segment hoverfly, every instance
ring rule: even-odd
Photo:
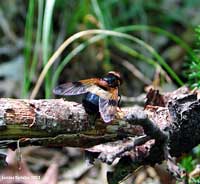
[[[100,114],[105,123],[112,121],[114,119],[117,109],[119,100],[118,99],[118,87],[122,84],[122,80],[120,75],[118,72],[110,71],[108,74],[101,78],[92,78],[78,81],[74,82],[69,82],[58,86],[52,91],[56,95],[67,96],[85,94],[84,99],[83,97],[82,103],[85,109],[88,114]]]

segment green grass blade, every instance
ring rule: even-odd
[[[90,10],[89,11],[90,7],[90,3],[88,3],[88,0],[83,0],[79,1],[76,1],[77,4],[74,12],[73,13],[72,15],[71,12],[69,12],[70,16],[68,17],[70,17],[67,25],[66,34],[69,34],[70,35],[74,33],[75,31],[76,33],[76,27],[78,23],[79,25],[79,22],[84,22],[84,19],[86,15],[87,15]]]
[[[29,0],[28,10],[26,19],[25,32],[25,44],[24,55],[25,59],[24,68],[24,78],[23,83],[22,96],[23,98],[27,97],[27,96],[29,89],[30,84],[29,71],[30,66],[31,62],[31,54],[32,48],[33,34],[33,30],[34,12],[34,0]]]
[[[103,12],[101,9],[100,4],[99,6],[98,0],[91,0],[92,4],[92,6],[96,15],[98,19],[100,24],[100,28],[103,29],[108,29],[109,27],[110,26],[106,25]],[[110,71],[108,70],[112,70],[112,67],[110,61],[110,56],[108,50],[108,42],[107,37],[105,37],[104,42],[104,61],[103,66],[106,70]]]
[[[44,15],[43,24],[42,40],[43,56],[43,66],[45,66],[48,61],[51,51],[50,42],[51,24],[53,12],[53,9],[55,4],[55,0],[46,0]],[[51,75],[49,70],[45,77],[45,98],[50,98],[52,92],[50,91],[51,79]]]
[[[42,24],[43,16],[44,4],[44,0],[40,0],[36,2],[38,2],[38,12],[37,25],[36,38],[34,50],[32,63],[30,71],[30,75],[31,79],[34,77],[35,73],[38,60],[39,51],[40,47],[41,38],[42,34]]]
[[[121,42],[117,41],[112,41],[112,42],[116,47],[124,52],[125,52],[133,57],[137,58],[146,62],[151,65],[155,67],[160,67],[160,65],[154,60],[145,56],[144,55],[129,47]]]
[[[92,4],[92,6],[97,17],[100,23],[100,28],[102,29],[106,29],[106,27],[103,14],[100,8],[97,0],[91,0]]]

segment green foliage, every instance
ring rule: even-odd
[[[182,159],[180,163],[183,168],[185,168],[185,169],[187,172],[188,173],[192,172],[195,168],[198,163],[199,163],[200,159],[200,145],[196,146],[198,147],[195,147],[190,155],[186,156]],[[190,178],[189,183],[192,184],[198,184],[200,181],[200,177],[196,177],[198,178]]]
[[[190,155],[186,157],[181,161],[181,165],[185,168],[187,172],[191,172],[194,168],[194,164],[193,159],[191,155]]]
[[[199,184],[200,182],[200,177],[196,178],[191,178],[189,182],[191,184]]]
[[[195,88],[194,87],[200,88],[200,56],[199,52],[200,40],[200,26],[197,26],[195,30],[196,34],[196,45],[197,49],[193,51],[195,52],[195,54],[193,58],[189,57],[189,73],[188,78],[189,76],[189,82],[191,86],[191,87]]]
[[[25,34],[25,43],[24,54],[25,58],[24,75],[24,81],[23,85],[22,96],[23,98],[27,97],[30,89],[31,82],[35,76],[37,69],[38,58],[40,53],[41,33],[42,35],[43,12],[44,0],[37,1],[31,0],[30,0],[26,19]],[[34,41],[34,29],[35,11],[35,6],[38,5],[37,25],[36,32],[36,38]],[[34,47],[32,46],[35,45]]]
[[[65,1],[57,0],[49,2],[44,0],[38,1],[29,0],[29,6],[26,19],[25,40],[27,45],[35,45],[34,49],[30,47],[25,47],[25,71],[23,97],[26,97],[31,90],[33,81],[38,78],[38,66],[41,66],[40,55],[42,52],[42,58],[43,68],[46,64],[50,57],[62,42],[71,35],[82,30],[94,28],[111,30],[125,33],[140,40],[136,45],[130,39],[111,37],[107,35],[93,35],[89,38],[79,38],[66,49],[64,54],[59,56],[60,62],[47,73],[44,83],[45,98],[50,98],[52,93],[52,89],[57,81],[61,73],[68,63],[83,53],[82,51],[92,47],[97,49],[101,43],[101,53],[103,62],[101,62],[102,68],[106,71],[114,69],[112,55],[114,50],[118,50],[121,55],[125,55],[129,62],[133,62],[140,69],[140,62],[146,62],[147,66],[154,69],[159,68],[169,75],[179,86],[184,84],[177,74],[170,66],[163,56],[159,53],[159,49],[156,51],[158,47],[153,42],[149,42],[152,33],[155,33],[154,37],[165,37],[171,41],[173,41],[178,45],[183,48],[190,58],[194,61],[190,69],[196,71],[189,74],[191,80],[200,75],[200,73],[194,69],[194,65],[199,65],[197,56],[185,41],[171,32],[164,28],[168,26],[170,20],[171,24],[174,20],[179,21],[184,25],[185,23],[179,15],[181,12],[196,5],[194,1],[188,3],[184,2],[183,6],[179,7],[171,14],[167,14],[161,10],[163,7],[169,10],[171,5],[166,2],[155,3],[151,1],[138,0],[133,2],[126,0],[121,1],[115,0],[106,1],[106,0],[98,1],[100,0]],[[165,18],[162,24],[159,18],[149,19],[155,10],[159,15]],[[156,24],[160,26],[141,25],[141,23],[152,24]],[[144,45],[137,46],[142,41]],[[151,47],[151,49],[146,49]],[[96,58],[91,59],[96,60]]]
[[[142,11],[142,3],[130,10],[130,12],[126,12],[127,7],[129,4],[128,0],[123,2],[111,1],[86,0],[74,2],[70,1],[64,3],[58,0],[49,2],[44,0],[38,1],[30,0],[27,15],[25,33],[25,37],[26,45],[24,55],[25,53],[25,68],[23,97],[27,97],[28,93],[29,93],[31,84],[35,77],[34,74],[37,74],[37,70],[39,59],[40,50],[42,47],[42,60],[43,66],[45,66],[54,49],[54,31],[52,26],[54,11],[66,12],[61,19],[62,21],[66,22],[67,28],[65,34],[71,34],[77,32],[77,26],[83,23],[86,25],[85,29],[90,28],[94,28],[94,25],[88,24],[88,16],[90,15],[94,17],[98,24],[97,26],[102,29],[107,29],[120,30],[124,32],[129,31],[130,33],[130,28],[127,27],[115,28],[130,19],[131,15],[133,15],[138,11]],[[53,76],[51,72],[47,73],[44,84],[45,88],[45,94],[46,98],[51,97],[52,89],[65,65],[74,57],[78,55],[80,51],[92,44],[89,40],[84,43],[79,44],[75,50],[66,55],[64,60],[60,62],[61,63]],[[122,40],[112,38],[108,40],[107,36],[101,36],[101,39],[104,39],[103,48],[104,61],[102,64],[105,70],[111,70],[112,66],[110,62],[110,47],[118,45]],[[176,80],[178,84],[182,85],[181,81],[160,55],[151,49],[150,48],[150,53],[152,53],[152,57],[154,57],[156,65],[160,65]],[[122,50],[118,47],[119,50],[128,54],[130,51],[137,52],[134,48],[129,47],[126,40],[124,44],[127,48]],[[139,52],[139,59],[145,61],[151,60],[150,56],[146,56],[141,52]],[[116,19],[112,19],[115,7],[123,17],[120,16]],[[73,12],[72,15],[64,9],[71,7]],[[148,30],[144,27],[139,29],[142,30]],[[115,45],[111,44],[115,42]],[[36,47],[30,47],[34,45]]]
[[[192,54],[190,55],[188,55],[188,74],[188,83],[189,83],[191,88],[200,88],[200,57],[199,53],[200,39],[200,26],[197,26],[195,30],[196,35],[196,39],[195,41],[196,45],[196,49],[194,49]],[[186,170],[188,172],[190,172],[194,170],[197,163],[198,164],[200,160],[200,145],[196,147],[195,147],[190,155],[187,156],[182,159],[181,164]],[[192,178],[190,179],[190,183],[193,184],[200,183],[200,177],[196,178]]]

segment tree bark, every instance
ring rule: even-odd
[[[69,102],[62,99],[38,100],[5,99],[3,97],[0,101],[0,148],[9,147],[14,148],[19,139],[21,146],[31,145],[52,146],[60,146],[85,147],[90,147],[94,145],[109,141],[112,141],[117,139],[116,133],[108,130],[104,124],[94,127],[90,121],[89,117],[86,113],[82,105],[74,102]]]

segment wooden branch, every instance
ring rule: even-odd
[[[81,148],[90,147],[102,143],[117,140],[122,136],[124,130],[118,133],[116,131],[125,125],[117,125],[113,124],[109,125],[104,123],[100,121],[94,125],[94,120],[90,120],[84,109],[81,104],[65,101],[62,99],[38,100],[28,100],[10,99],[6,99],[2,98],[0,101],[0,148],[7,147],[16,148],[16,142],[20,139],[20,145],[23,146],[29,145],[54,146],[60,146],[83,147]],[[128,137],[129,133],[123,136]]]
[[[95,157],[109,164],[113,162],[116,158],[121,158],[116,167],[116,172],[108,173],[108,179],[109,183],[117,183],[128,174],[141,165],[146,165],[158,163],[164,160],[167,160],[169,170],[175,174],[177,178],[182,177],[182,172],[176,164],[171,156],[178,157],[183,153],[188,152],[194,147],[200,143],[200,100],[198,91],[190,91],[185,86],[173,92],[162,95],[156,90],[151,90],[147,95],[147,101],[144,109],[138,106],[126,108],[121,108],[122,112],[116,113],[116,120],[111,123],[104,123],[100,118],[96,121],[86,113],[82,105],[74,102],[69,102],[62,99],[38,100],[0,99],[0,148],[4,148],[8,147],[14,149],[19,145],[22,146],[32,145],[45,146],[66,146],[87,148],[87,153],[90,157],[92,162]],[[122,167],[125,172],[120,175]]]
[[[74,102],[69,102],[62,99],[38,100],[1,99],[0,100],[0,148],[8,147],[15,148],[17,140],[20,140],[20,146],[32,145],[51,146],[67,146],[87,148],[103,143],[114,141],[122,140],[122,138],[147,135],[151,139],[157,139],[164,131],[169,137],[169,143],[170,153],[174,156],[179,156],[181,153],[190,151],[195,146],[199,144],[200,140],[200,126],[199,122],[200,118],[199,114],[200,104],[196,91],[192,93],[185,87],[171,93],[166,93],[162,98],[162,106],[156,105],[147,105],[145,110],[139,107],[122,108],[124,115],[124,119],[119,119],[112,123],[107,124],[99,120],[95,123],[86,113],[82,105]],[[159,144],[155,144],[151,150],[155,155],[148,160],[149,163],[155,163],[163,160],[163,150],[160,150]],[[137,116],[137,119],[130,123],[127,117],[131,114]],[[158,95],[155,99],[161,98]],[[140,116],[142,114],[145,116]],[[149,148],[150,144],[148,143]]]

